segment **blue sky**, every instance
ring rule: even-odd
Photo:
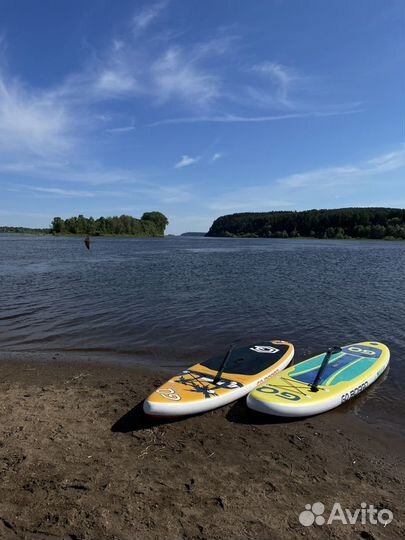
[[[358,0],[349,3],[338,0],[253,0],[176,0],[148,1],[76,0],[0,1],[0,225],[48,226],[53,216],[140,214],[157,209],[169,216],[169,232],[207,231],[213,219],[224,213],[354,206],[384,206],[405,207],[404,87],[405,45],[404,19],[405,5],[402,0]]]

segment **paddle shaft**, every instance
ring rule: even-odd
[[[323,360],[321,365],[314,380],[314,381],[311,386],[311,391],[314,392],[318,391],[318,385],[324,371],[332,355],[333,354],[341,351],[341,348],[336,346],[328,349]]]
[[[221,377],[225,367],[231,356],[234,345],[231,345],[228,350],[213,380],[213,384],[217,383]]]

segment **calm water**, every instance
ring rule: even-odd
[[[405,287],[404,256],[405,244],[400,242],[178,238],[154,239],[95,239],[91,251],[86,251],[82,239],[30,237],[3,235],[0,239],[0,348],[12,351],[70,350],[111,352],[111,358],[150,362],[159,367],[185,366],[222,350],[234,339],[284,339],[295,343],[298,359],[303,359],[333,345],[371,339],[385,342],[391,348],[392,360],[388,376],[348,406],[370,420],[398,426],[400,409],[404,404],[405,316],[404,301]]]

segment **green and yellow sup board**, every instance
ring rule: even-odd
[[[336,407],[356,396],[374,382],[384,371],[388,366],[390,355],[388,347],[381,343],[375,342],[362,342],[342,347],[339,352],[331,355],[323,370],[315,389],[314,384],[326,354],[324,353],[297,364],[278,373],[269,380],[258,386],[248,395],[247,404],[251,409],[261,412],[278,416],[293,417],[309,416],[321,413]]]

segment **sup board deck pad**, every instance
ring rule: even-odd
[[[274,376],[272,380],[258,386],[248,397],[247,403],[250,408],[258,411],[281,416],[306,416],[320,413],[340,405],[358,394],[370,385],[381,375],[388,365],[390,355],[389,350],[384,344],[376,342],[362,342],[342,347],[340,351],[333,354],[327,364],[318,383],[317,391],[310,390],[325,357],[324,353],[297,364]]]
[[[245,395],[266,378],[283,369],[290,363],[294,353],[293,345],[284,341],[272,340],[233,349],[231,356],[228,360],[220,377],[216,380],[216,376],[221,367],[225,356],[216,356],[197,364],[183,371],[169,380],[150,395],[144,402],[144,410],[147,414],[157,416],[178,416],[198,413],[216,408],[236,400]]]

